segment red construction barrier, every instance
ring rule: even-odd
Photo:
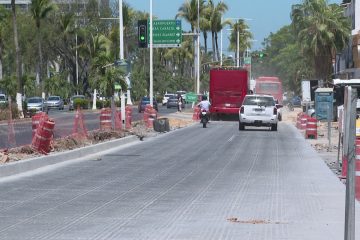
[[[122,130],[122,118],[121,111],[116,111],[115,116],[115,129],[118,130]]]
[[[193,113],[192,120],[196,121],[200,120],[200,108],[198,107],[194,107],[194,112]]]
[[[55,124],[56,123],[52,120],[48,120],[40,123],[37,129],[34,137],[32,141],[32,148],[39,152],[44,154],[48,154],[51,151],[50,144],[53,137],[53,132]]]
[[[360,167],[360,162],[359,164],[360,156],[360,139],[356,139],[355,144],[356,142],[356,175],[360,175],[359,170],[360,172],[360,168],[358,168],[358,166]],[[343,156],[342,159],[342,165],[341,178],[344,178],[344,180],[347,176],[348,163],[347,156]],[[360,187],[360,182],[359,184],[359,189]],[[359,180],[356,181],[360,181],[360,178]]]
[[[39,126],[42,121],[47,121],[49,119],[47,114],[43,112],[39,112],[41,113],[37,113],[33,116],[32,117],[32,139],[34,138],[36,131],[37,127]]]
[[[356,141],[356,159],[355,165],[356,163],[355,170],[355,196],[358,201],[360,201],[360,141],[358,138]]]
[[[152,108],[153,107],[149,104],[148,103],[145,107],[144,113],[143,116],[144,122],[147,123],[149,119],[149,115]]]
[[[314,118],[309,117],[307,118],[305,134],[305,138],[308,138],[317,139],[317,120]]]
[[[343,156],[342,159],[342,165],[341,178],[346,179],[347,175],[347,162],[348,162],[347,160],[347,156]]]
[[[73,135],[77,137],[80,137],[85,138],[88,136],[86,126],[85,126],[83,113],[80,108],[81,107],[78,107],[75,114],[74,124],[72,134]]]
[[[301,124],[300,125],[300,129],[302,130],[306,130],[306,126],[308,117],[306,114],[302,114],[300,120]]]
[[[100,113],[100,129],[103,130],[110,130],[112,127],[112,112],[110,108],[103,108]]]
[[[130,129],[132,126],[132,107],[130,106],[126,106],[125,108],[126,116],[126,120],[125,118],[126,122],[126,129]]]
[[[148,128],[152,128],[153,126],[154,121],[157,119],[157,113],[155,109],[151,109],[150,111],[149,118],[147,124],[146,124]]]

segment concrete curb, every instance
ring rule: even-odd
[[[8,177],[14,175],[37,169],[43,167],[67,161],[79,158],[85,157],[85,156],[97,153],[118,147],[122,145],[138,141],[138,137],[133,135],[122,138],[97,144],[76,149],[64,152],[59,152],[55,153],[45,156],[33,158],[28,159],[15,162],[11,162],[0,166],[0,178],[4,177]]]

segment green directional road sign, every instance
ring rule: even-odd
[[[244,64],[248,65],[251,64],[251,57],[245,57],[244,60]]]
[[[179,47],[181,46],[182,38],[182,31],[181,20],[153,20],[153,47],[156,48]],[[148,29],[149,38],[147,39],[150,39],[150,29],[149,31]],[[149,30],[150,28],[150,21],[148,21],[149,26]],[[148,42],[148,46],[150,46],[149,41]]]
[[[196,102],[198,101],[198,97],[196,93],[190,92],[191,93],[187,93],[185,96],[186,103],[187,102]]]

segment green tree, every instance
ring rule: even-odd
[[[44,19],[46,19],[48,15],[51,11],[55,9],[55,5],[51,4],[50,0],[32,0],[31,4],[30,9],[33,19],[34,19],[37,30],[38,50],[38,72],[39,82],[42,87],[43,87],[43,76],[44,78],[43,68],[44,64],[43,59],[42,44],[41,23]]]
[[[346,45],[349,39],[350,29],[350,23],[343,13],[343,8],[335,4],[328,5],[327,0],[304,0],[302,4],[293,5],[291,14],[292,24],[298,40],[302,47],[302,51],[304,55],[312,56],[315,70],[315,77],[319,79],[328,80],[332,73],[332,61],[336,52],[342,50]]]
[[[233,24],[231,24],[232,31],[229,39],[230,43],[229,50],[231,50],[235,52],[235,59],[240,58],[240,57],[244,52],[246,50],[251,47],[251,41],[253,37],[252,33],[248,30],[249,26],[246,24],[244,20],[240,19]],[[239,56],[237,56],[237,45],[239,45]],[[238,36],[238,32],[239,34],[239,39]]]

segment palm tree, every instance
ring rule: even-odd
[[[50,0],[32,0],[30,9],[31,11],[32,16],[35,21],[36,26],[37,30],[38,46],[38,52],[39,56],[38,69],[39,82],[43,90],[43,83],[42,79],[43,75],[43,60],[42,47],[42,43],[41,38],[42,40],[41,31],[41,22],[46,18],[49,13],[50,12],[55,9],[55,5],[51,4]]]
[[[228,9],[227,5],[223,2],[222,1],[215,5],[214,4],[213,0],[208,0],[207,10],[204,12],[208,13],[208,20],[212,37],[213,62],[214,61],[218,61],[220,57],[220,54],[218,44],[218,37],[217,33],[220,32],[225,25],[230,24],[229,20],[222,21],[222,17],[223,15]]]
[[[6,20],[8,16],[7,12],[1,5],[0,7],[0,82],[3,78],[3,66],[2,62],[4,53],[5,52],[4,45],[5,36],[6,36],[4,29],[5,29]]]
[[[316,77],[320,79],[326,80],[331,76],[332,70],[332,60],[336,51],[341,51],[346,45],[349,39],[350,29],[350,23],[347,18],[343,16],[343,10],[340,6],[333,4],[328,5],[326,0],[304,0],[302,4],[293,5],[291,15],[293,28],[302,47],[302,51],[308,55],[313,57]]]
[[[230,40],[230,44],[229,49],[234,51],[235,53],[236,58],[235,59],[239,58],[242,53],[246,50],[251,47],[251,40],[253,37],[252,33],[248,31],[249,28],[245,21],[241,19],[236,22],[236,23],[231,25],[232,29],[232,32],[229,39]],[[239,44],[239,56],[237,56],[237,47]],[[239,33],[239,39],[237,38],[238,34],[236,33]]]
[[[202,16],[204,9],[205,9],[204,0],[191,0],[186,0],[179,9],[177,15],[174,17],[176,18],[180,17],[185,19],[191,26],[191,30],[195,35],[196,33],[196,29],[198,18],[198,17]],[[193,43],[195,47],[195,45],[197,37],[193,37]],[[194,89],[196,92],[196,79],[194,79]],[[197,65],[196,58],[194,58],[194,66],[196,66]],[[198,16],[198,1],[199,1],[199,15],[201,16]],[[194,47],[194,51],[196,52],[196,48]]]
[[[17,85],[18,88],[16,97],[17,103],[19,103],[18,107],[20,114],[21,117],[22,115],[22,95],[24,90],[23,86],[21,64],[22,66],[21,60],[19,43],[18,39],[17,22],[16,13],[16,9],[15,0],[11,0],[12,17],[13,21],[14,40],[16,59],[16,65]]]

